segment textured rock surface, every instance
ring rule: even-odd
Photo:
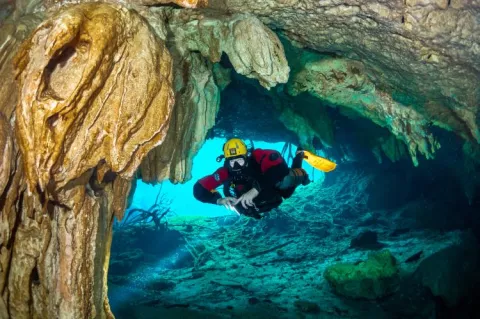
[[[182,182],[191,179],[192,159],[204,142],[208,131],[213,127],[220,103],[220,91],[229,81],[228,71],[213,63],[220,62],[223,52],[228,56],[236,72],[250,78],[257,79],[260,84],[268,88],[287,81],[289,69],[281,44],[277,36],[254,17],[241,15],[232,16],[226,15],[214,16],[189,10],[151,10],[144,14],[152,25],[156,25],[159,20],[164,19],[169,21],[167,30],[158,29],[158,33],[166,37],[174,59],[176,101],[172,123],[166,139],[161,146],[153,150],[143,162],[141,168],[141,174],[144,181],[153,182],[162,180],[167,177],[173,182]]]
[[[357,264],[336,264],[331,266],[326,269],[324,275],[326,279],[337,293],[346,297],[359,298],[375,299],[383,297],[392,292],[395,288],[399,281],[398,274],[399,270],[396,259],[392,255],[388,249],[380,252],[370,254],[368,259]]]
[[[4,20],[12,13],[13,9],[13,5],[10,0],[0,0],[0,23]]]
[[[387,128],[407,145],[413,161],[418,166],[417,151],[429,158],[433,158],[433,154],[440,145],[434,139],[433,135],[426,132],[426,126],[430,123],[427,119],[413,108],[402,105],[396,102],[386,93],[378,90],[369,80],[361,63],[342,59],[323,59],[313,62],[307,63],[302,70],[295,74],[289,83],[289,91],[293,96],[305,91],[311,93],[327,103],[353,109],[356,113],[369,119],[381,126]]]
[[[207,12],[197,12],[186,10],[175,10],[175,18],[168,22],[178,45],[179,54],[184,55],[184,51],[198,51],[213,62],[219,62],[223,52],[227,55],[236,72],[250,78],[257,78],[261,85],[269,89],[279,83],[287,83],[290,70],[284,54],[283,46],[275,33],[273,32],[255,17],[248,15],[219,15],[221,16],[211,15]]]
[[[141,173],[144,181],[153,182],[160,181],[168,177],[173,182],[181,182],[191,179],[191,174],[193,157],[203,144],[208,131],[214,124],[220,101],[220,91],[214,80],[211,63],[197,53],[192,53],[182,59],[176,59],[175,69],[176,73],[175,80],[176,103],[167,136],[163,144],[150,152],[141,165]]]
[[[379,192],[381,197],[383,185],[367,192],[373,177],[366,171],[347,170],[343,165],[335,174],[339,180],[330,186],[316,182],[300,189],[279,208],[260,221],[240,217],[225,209],[225,216],[213,218],[198,216],[181,216],[168,218],[168,232],[155,231],[153,225],[138,224],[130,228],[124,228],[115,235],[120,241],[115,252],[119,257],[123,252],[135,259],[138,254],[135,249],[141,248],[145,255],[143,261],[133,265],[129,275],[110,275],[109,294],[112,308],[118,319],[129,318],[182,317],[237,318],[356,318],[432,318],[441,313],[435,307],[436,300],[420,280],[410,281],[406,280],[421,267],[436,277],[448,273],[448,282],[441,284],[443,292],[455,292],[469,282],[478,286],[478,279],[463,275],[470,274],[470,264],[465,271],[455,271],[457,266],[473,260],[471,250],[458,249],[457,245],[467,231],[415,229],[407,225],[398,207],[392,208],[371,209],[366,194]],[[342,297],[335,293],[323,275],[327,268],[338,263],[359,264],[367,259],[371,252],[350,247],[351,240],[366,231],[376,231],[380,242],[386,245],[391,254],[386,256],[387,268],[399,269],[398,276],[405,285],[400,292],[375,301]],[[454,250],[460,262],[450,260],[437,267],[445,248],[449,251]],[[170,291],[160,287],[153,287],[149,284],[160,280],[176,284]],[[463,221],[468,214],[478,215],[473,207],[469,213],[462,211],[449,216],[458,221]],[[448,196],[431,194],[429,200],[437,202],[436,206],[445,205]],[[315,307],[305,307],[307,302],[317,304],[320,312],[314,316],[303,312]],[[152,250],[153,243],[161,236],[166,236],[165,245]],[[167,233],[178,232],[178,240],[170,240]],[[386,175],[381,166],[373,171],[378,176]],[[408,170],[418,172],[423,166],[413,169],[410,163],[404,163]],[[417,260],[405,262],[413,255],[423,251]],[[472,294],[467,299],[476,303],[477,297]],[[397,261],[394,266],[390,263],[392,255]],[[459,277],[468,278],[466,282],[459,281]],[[371,283],[366,281],[366,287],[371,287]],[[463,225],[464,230],[472,225]],[[441,218],[439,211],[435,218]]]
[[[443,299],[447,305],[451,307],[460,303],[463,297],[467,296],[473,287],[473,283],[478,273],[479,260],[478,241],[472,233],[467,233],[459,239],[457,243],[434,254],[425,259],[420,263],[414,276],[425,286],[429,288],[432,294]]]
[[[103,160],[113,171],[126,178],[131,177],[146,154],[164,139],[173,102],[171,63],[170,55],[164,46],[139,17],[124,9],[86,4],[75,9],[65,11],[42,23],[18,53],[15,63],[21,80],[20,85],[22,99],[16,111],[19,142],[25,161],[27,176],[32,191],[38,186],[43,192],[51,181],[53,189],[60,188]],[[97,34],[105,34],[100,38]]]
[[[452,130],[469,140],[480,141],[480,134],[476,120],[480,98],[479,76],[480,26],[478,19],[480,3],[476,1],[436,1],[432,0],[414,1],[375,1],[369,0],[353,1],[349,0],[339,1],[242,1],[234,0],[216,1],[209,1],[209,7],[232,12],[249,12],[258,15],[263,22],[281,32],[300,46],[362,62],[365,67],[365,71],[375,88],[386,93],[383,97],[414,108],[411,112],[422,114],[425,120],[446,129]],[[423,145],[421,149],[430,149],[429,145]]]
[[[26,15],[16,20],[9,19],[0,27],[0,46],[1,50],[0,61],[0,77],[2,80],[2,84],[0,87],[0,111],[3,112],[8,119],[12,118],[17,102],[17,94],[12,94],[13,92],[17,92],[17,87],[18,83],[15,80],[12,59],[21,43],[24,39],[28,37],[30,32],[43,20],[43,14],[30,15]]]
[[[208,4],[208,0],[126,0],[122,1],[112,0],[105,0],[102,2],[119,3],[136,6],[137,5],[153,6],[155,5],[159,6],[162,5],[176,5],[187,8],[199,8],[204,7]],[[96,1],[86,0],[36,0],[30,1],[26,1],[31,3],[38,2],[48,8],[52,7],[56,7],[58,8],[63,5],[73,3],[81,3],[94,2]],[[25,1],[21,0],[19,1]]]
[[[145,5],[155,5],[170,4],[174,4],[187,8],[199,8],[207,6],[208,0],[128,0],[125,2],[129,3]]]
[[[26,17],[2,29],[0,70],[7,80],[0,93],[0,146],[3,156],[0,166],[0,287],[1,293],[0,312],[1,318],[111,318],[106,287],[113,215],[121,218],[130,186],[130,178],[146,154],[164,139],[173,103],[172,62],[164,44],[137,13],[118,6],[103,4],[85,4],[68,8],[47,18],[18,49],[18,43],[38,21],[37,16],[30,20]],[[11,64],[13,53],[19,88],[13,81]]]
[[[221,105],[213,131],[213,135],[228,138],[234,136],[238,136],[247,139],[272,142],[297,142],[297,137],[294,133],[287,130],[280,117],[281,113],[267,91],[261,88],[254,80],[246,79],[232,71],[232,82],[222,93]]]
[[[14,162],[13,160],[14,156],[13,155],[14,151],[13,146],[13,138],[10,125],[3,113],[0,113],[0,151],[3,157],[0,163],[0,196],[2,195],[10,179],[10,176]]]

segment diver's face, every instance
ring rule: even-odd
[[[240,170],[245,167],[246,162],[244,158],[237,158],[229,160],[229,164],[230,168],[234,171]]]

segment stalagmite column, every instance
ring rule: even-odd
[[[172,86],[172,63],[170,55],[164,44],[138,14],[123,7],[109,4],[92,3],[68,7],[45,20],[19,48],[13,61],[19,88],[16,110],[12,112],[11,100],[3,96],[0,105],[0,148],[4,154],[0,166],[0,316],[8,318],[101,318],[112,317],[109,307],[106,287],[113,215],[121,216],[130,186],[130,180],[144,156],[165,138],[174,101]]]

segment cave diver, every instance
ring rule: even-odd
[[[195,184],[193,190],[195,198],[201,202],[222,205],[238,214],[260,219],[264,216],[259,213],[265,213],[279,206],[283,200],[290,197],[299,185],[308,185],[310,181],[308,174],[301,166],[304,159],[314,167],[325,172],[331,171],[337,167],[335,163],[309,152],[300,147],[297,148],[291,167],[289,168],[285,160],[279,152],[275,150],[254,148],[248,148],[243,140],[236,138],[231,138],[223,146],[223,155],[217,156],[217,163],[225,159],[223,167],[218,168],[215,172],[200,179]],[[223,184],[223,198],[216,189]]]

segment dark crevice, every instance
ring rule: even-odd
[[[55,125],[55,124],[59,118],[59,115],[57,114],[55,114],[47,118],[47,123],[50,129],[53,129]]]
[[[156,8],[164,7],[176,9],[186,9],[181,6],[177,4],[173,3],[170,3],[166,4],[157,4],[145,5],[145,7],[158,7]]]
[[[57,67],[64,67],[69,60],[75,55],[76,51],[75,47],[72,45],[75,45],[75,42],[65,47],[55,56],[50,60],[45,69],[44,76],[44,80],[45,86],[41,93],[41,98],[52,98],[58,100],[63,100],[58,94],[51,86],[51,77],[53,73]],[[49,125],[53,126],[53,123],[50,122],[55,120],[55,118],[49,121]]]
[[[401,21],[403,25],[405,22],[405,16],[402,16],[402,17]]]
[[[0,196],[0,211],[3,212],[6,202],[6,200],[7,194],[10,189],[13,182],[14,176],[16,174],[10,174],[8,181],[5,188],[4,189],[3,193]]]
[[[447,8],[450,7],[451,3],[451,0],[448,0],[447,4]]]
[[[223,52],[221,56],[221,58],[219,64],[223,67],[229,69],[234,69],[233,65],[230,60],[228,56],[228,55]]]
[[[36,186],[36,190],[39,196],[40,204],[41,202],[42,207],[45,207],[46,199],[46,197],[45,192],[43,192],[38,184]]]
[[[35,286],[40,284],[40,280],[37,266],[35,266],[32,271],[30,277],[30,282]]]

